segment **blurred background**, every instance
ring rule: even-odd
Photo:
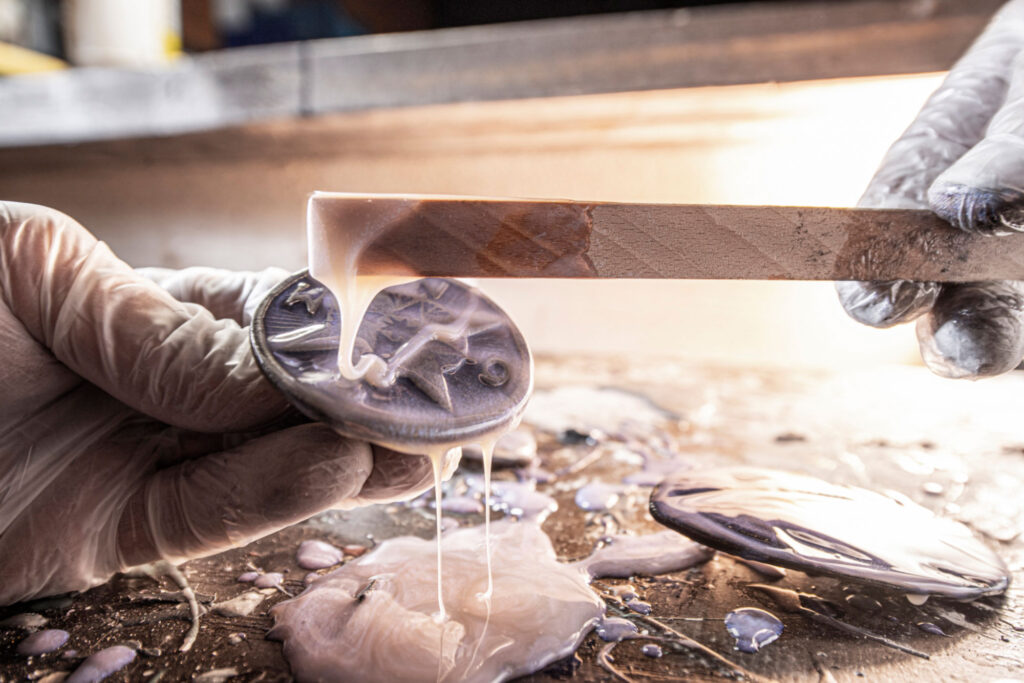
[[[721,4],[739,0],[519,0],[506,2],[489,0],[0,0],[0,40],[79,64],[139,64],[172,57],[183,50],[191,53],[229,47],[328,38],[586,15]],[[154,44],[142,50],[143,39],[152,40]],[[104,38],[113,39],[105,48],[99,45]],[[138,49],[134,55],[129,54],[129,45]]]
[[[889,146],[1000,3],[996,0],[874,0],[758,2],[386,0],[0,0],[0,198],[51,205],[79,219],[133,266],[304,267],[304,200],[310,190],[462,194],[614,201],[852,206]],[[665,281],[494,281],[481,284],[515,316],[536,351],[624,353],[750,364],[834,365],[918,362],[913,329],[867,330],[845,318],[829,283]]]

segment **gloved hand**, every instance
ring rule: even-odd
[[[247,274],[203,269],[134,271],[71,218],[45,207],[0,202],[0,520],[0,604],[91,587],[127,567],[163,559],[176,562],[243,544],[329,508],[342,508],[409,497],[431,486],[431,461],[344,439],[322,424],[286,425],[291,414],[282,396],[263,378],[250,352],[246,323],[263,293],[284,276],[282,271]]]
[[[901,138],[893,144],[858,205],[870,208],[929,208],[961,230],[999,236],[1024,230],[1024,0],[1012,0],[1003,7],[933,95]],[[1024,356],[1024,282],[979,282],[963,284],[894,281],[890,282],[838,282],[836,288],[843,306],[854,319],[879,328],[918,318],[917,333],[923,360],[930,369],[941,376],[972,378],[999,374],[1014,368]]]

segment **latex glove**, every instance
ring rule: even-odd
[[[999,236],[1024,230],[1024,0],[1012,0],[999,11],[981,36],[955,66],[900,139],[893,144],[858,205],[871,208],[929,208],[961,230]],[[941,376],[973,378],[999,374],[1014,368],[1024,356],[1024,282],[985,282],[958,284],[898,281],[890,282],[839,282],[836,288],[845,310],[856,320],[879,328],[917,319],[917,336],[925,365]]]
[[[319,423],[282,427],[291,414],[283,398],[263,377],[251,355],[245,322],[262,293],[284,274],[280,270],[244,275],[206,269],[145,271],[170,292],[123,263],[74,220],[58,212],[29,204],[0,203],[0,395],[0,604],[91,587],[127,567],[163,559],[176,562],[243,544],[329,508],[342,508],[412,496],[429,487],[433,475],[428,458],[400,454],[343,438]]]

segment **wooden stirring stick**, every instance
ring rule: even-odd
[[[359,274],[406,274],[457,277],[542,277],[815,280],[914,280],[929,281],[1024,280],[1024,236],[990,237],[961,233],[927,211],[803,207],[600,203],[393,195],[316,193],[309,206],[332,231],[360,230],[366,241],[359,262]]]

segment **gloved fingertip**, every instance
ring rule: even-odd
[[[1024,298],[1011,283],[984,283],[953,286],[939,299],[931,313],[918,321],[917,334],[922,358],[926,366],[938,376],[957,379],[976,379],[999,375],[1014,369],[1024,356]]]
[[[990,189],[974,187],[958,183],[944,183],[938,182],[929,189],[928,196],[930,207],[939,216],[954,226],[966,232],[994,236],[1006,235],[1024,231],[1024,193],[1011,189]]]
[[[873,282],[841,281],[835,283],[836,291],[842,306],[850,317],[863,324],[878,328],[885,328],[915,319],[930,310],[941,291],[939,283],[900,281]]]
[[[246,326],[250,325],[256,310],[269,292],[290,275],[289,271],[275,267],[269,267],[254,273],[254,280],[245,297],[242,309],[242,324]]]
[[[350,507],[371,503],[393,502],[412,498],[431,487],[435,481],[432,462],[427,456],[405,454],[374,444],[372,448],[373,458],[373,469],[363,485],[358,497],[350,502]],[[447,471],[442,476],[445,480],[452,475]]]

